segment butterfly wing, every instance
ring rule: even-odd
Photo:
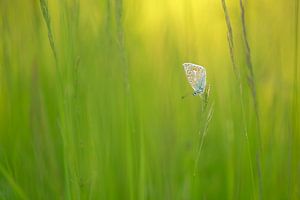
[[[195,64],[189,63],[184,63],[183,65],[188,81],[194,90],[196,92],[203,93],[206,85],[206,71],[204,67]]]

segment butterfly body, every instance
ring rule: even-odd
[[[200,94],[200,95],[204,93],[206,85],[206,71],[204,67],[191,63],[184,63],[183,66],[189,83],[194,90],[193,96],[196,96]]]

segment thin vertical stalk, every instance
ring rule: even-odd
[[[123,66],[123,75],[126,92],[126,96],[130,94],[130,87],[128,71],[128,62],[125,50],[124,39],[124,29],[122,24],[123,12],[122,5],[123,7],[123,1],[121,0],[116,0],[116,17],[117,29],[118,43],[121,55],[121,59]]]
[[[56,69],[58,74],[59,84],[60,89],[62,89],[62,75],[59,68],[58,63],[57,51],[56,50],[54,39],[51,26],[51,18],[49,12],[48,5],[48,1],[46,0],[40,0],[40,8],[42,12],[44,21],[45,21],[47,28],[48,34],[48,38],[51,49],[52,52],[55,60]]]
[[[54,56],[56,64],[57,64],[57,55],[55,47],[55,45],[52,32],[51,25],[51,19],[49,13],[48,7],[48,3],[47,0],[40,0],[40,6],[43,16],[45,22],[47,27],[48,33],[48,37],[52,52]]]
[[[250,165],[251,176],[253,191],[255,191],[254,180],[254,171],[251,153],[249,140],[247,128],[245,113],[245,107],[243,101],[243,92],[241,78],[240,71],[237,66],[236,64],[235,57],[234,49],[233,34],[232,27],[228,11],[225,0],[221,0],[226,22],[227,28],[227,38],[232,67],[236,77],[238,86],[239,87],[240,103],[241,110],[242,114],[242,120],[244,135],[246,140],[248,156],[249,161]]]
[[[243,4],[243,0],[239,0],[241,13],[241,20],[242,26],[243,38],[245,46],[246,62],[249,73],[247,79],[248,77],[248,82],[249,88],[250,88],[254,106],[255,113],[257,126],[256,136],[258,141],[258,145],[257,146],[258,148],[256,152],[256,157],[258,173],[258,175],[259,197],[261,200],[263,191],[262,184],[261,163],[261,151],[262,153],[260,123],[259,110],[258,106],[257,93],[255,83],[255,79],[253,70],[253,66],[251,56],[251,51],[250,46],[248,41],[246,25],[245,18],[245,9]]]
[[[213,102],[209,109],[206,118],[205,123],[203,129],[202,128],[200,129],[198,134],[200,137],[200,143],[197,152],[197,156],[195,161],[194,172],[194,177],[195,177],[197,173],[196,173],[198,165],[202,150],[204,144],[204,140],[206,136],[208,131],[209,125],[211,121],[213,114],[214,103]],[[204,110],[203,108],[202,113]],[[206,105],[205,106],[206,108]]]
[[[134,176],[134,170],[133,145],[133,134],[135,133],[135,129],[134,122],[132,118],[133,113],[132,98],[129,77],[129,66],[128,59],[126,54],[125,45],[125,41],[123,23],[123,0],[115,0],[115,4],[116,8],[115,13],[117,29],[118,46],[119,48],[121,58],[121,62],[123,66],[123,77],[125,93],[126,120],[125,120],[127,132],[126,137],[126,149],[129,153],[126,155],[128,156],[127,163],[128,171],[129,191],[129,195],[130,195],[129,199],[135,199]]]
[[[48,2],[47,0],[40,0],[40,8],[42,12],[44,21],[45,21],[47,27],[48,37],[49,43],[55,60],[55,64],[59,83],[58,85],[59,89],[59,93],[63,96],[64,94],[63,85],[63,81],[61,72],[59,68],[59,64],[56,49],[53,35],[51,27],[51,18],[49,13]],[[66,159],[67,149],[67,139],[65,135],[63,133],[62,128],[64,124],[63,122],[59,122],[59,128],[61,132],[61,135],[63,143],[63,155],[64,159],[63,160],[64,164],[64,168],[65,192],[65,199],[71,199],[71,193],[70,178],[70,174],[69,167],[68,169],[69,164]],[[61,114],[61,119],[64,120],[66,119],[64,110]]]
[[[295,5],[295,36],[294,59],[294,84],[293,101],[294,121],[294,126],[297,126],[296,120],[297,116],[298,106],[298,31],[299,27],[298,23],[299,13],[299,0],[296,0]],[[296,131],[295,129],[294,131]]]
[[[289,170],[288,177],[288,194],[290,194],[290,198],[294,197],[293,196],[292,189],[292,185],[293,181],[292,179],[294,176],[294,171],[292,158],[298,156],[297,153],[298,152],[297,145],[298,147],[297,141],[298,141],[297,137],[297,133],[299,133],[297,120],[298,118],[298,61],[298,36],[299,26],[298,22],[299,14],[299,0],[295,0],[295,8],[294,33],[294,45],[295,43],[294,50],[294,65],[293,96],[292,111],[291,115],[292,119],[292,129],[289,135],[289,153],[288,166]],[[298,180],[299,177],[295,177],[294,179]]]
[[[244,7],[243,2],[242,0],[238,0],[240,1],[241,17],[242,24],[243,38],[245,46],[246,60],[247,67],[249,71],[248,77],[248,84],[250,88],[253,100],[256,117],[257,119],[258,133],[259,147],[261,151],[260,136],[260,125],[259,112],[258,105],[256,88],[255,83],[255,79],[253,70],[253,66],[251,56],[251,51],[250,46],[248,40],[246,27],[245,18],[245,11]]]

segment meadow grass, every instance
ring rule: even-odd
[[[61,1],[33,0],[29,2],[19,1],[0,1],[0,199],[136,199],[140,200],[147,199],[296,199],[300,199],[299,102],[299,49],[299,0],[275,3],[269,0],[257,1],[191,1],[115,0]],[[180,98],[187,92],[193,92],[186,79],[182,65],[186,62],[192,62],[206,67],[210,92],[200,97]]]
[[[231,22],[229,15],[229,14],[225,0],[222,0],[222,7],[224,12],[226,24],[227,26],[227,38],[230,55],[231,62],[236,79],[237,84],[239,89],[238,89],[240,97],[239,96],[241,113],[242,120],[243,130],[247,147],[248,157],[249,159],[248,164],[249,162],[251,176],[252,188],[255,197],[254,175],[254,172],[253,163],[251,155],[249,139],[248,134],[247,125],[245,117],[245,106],[243,100],[243,90],[241,76],[240,70],[236,64],[236,60],[234,51],[234,47],[233,32]],[[242,3],[240,3],[241,7],[243,27],[245,27],[244,20],[244,9]],[[243,33],[245,33],[245,28],[243,28]],[[253,67],[250,64],[251,68]],[[248,42],[245,43],[248,44]],[[247,61],[250,62],[252,61]]]

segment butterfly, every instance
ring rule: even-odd
[[[193,89],[194,89],[193,96],[200,95],[204,93],[206,85],[206,71],[204,67],[191,63],[184,63],[183,65],[188,81]]]

